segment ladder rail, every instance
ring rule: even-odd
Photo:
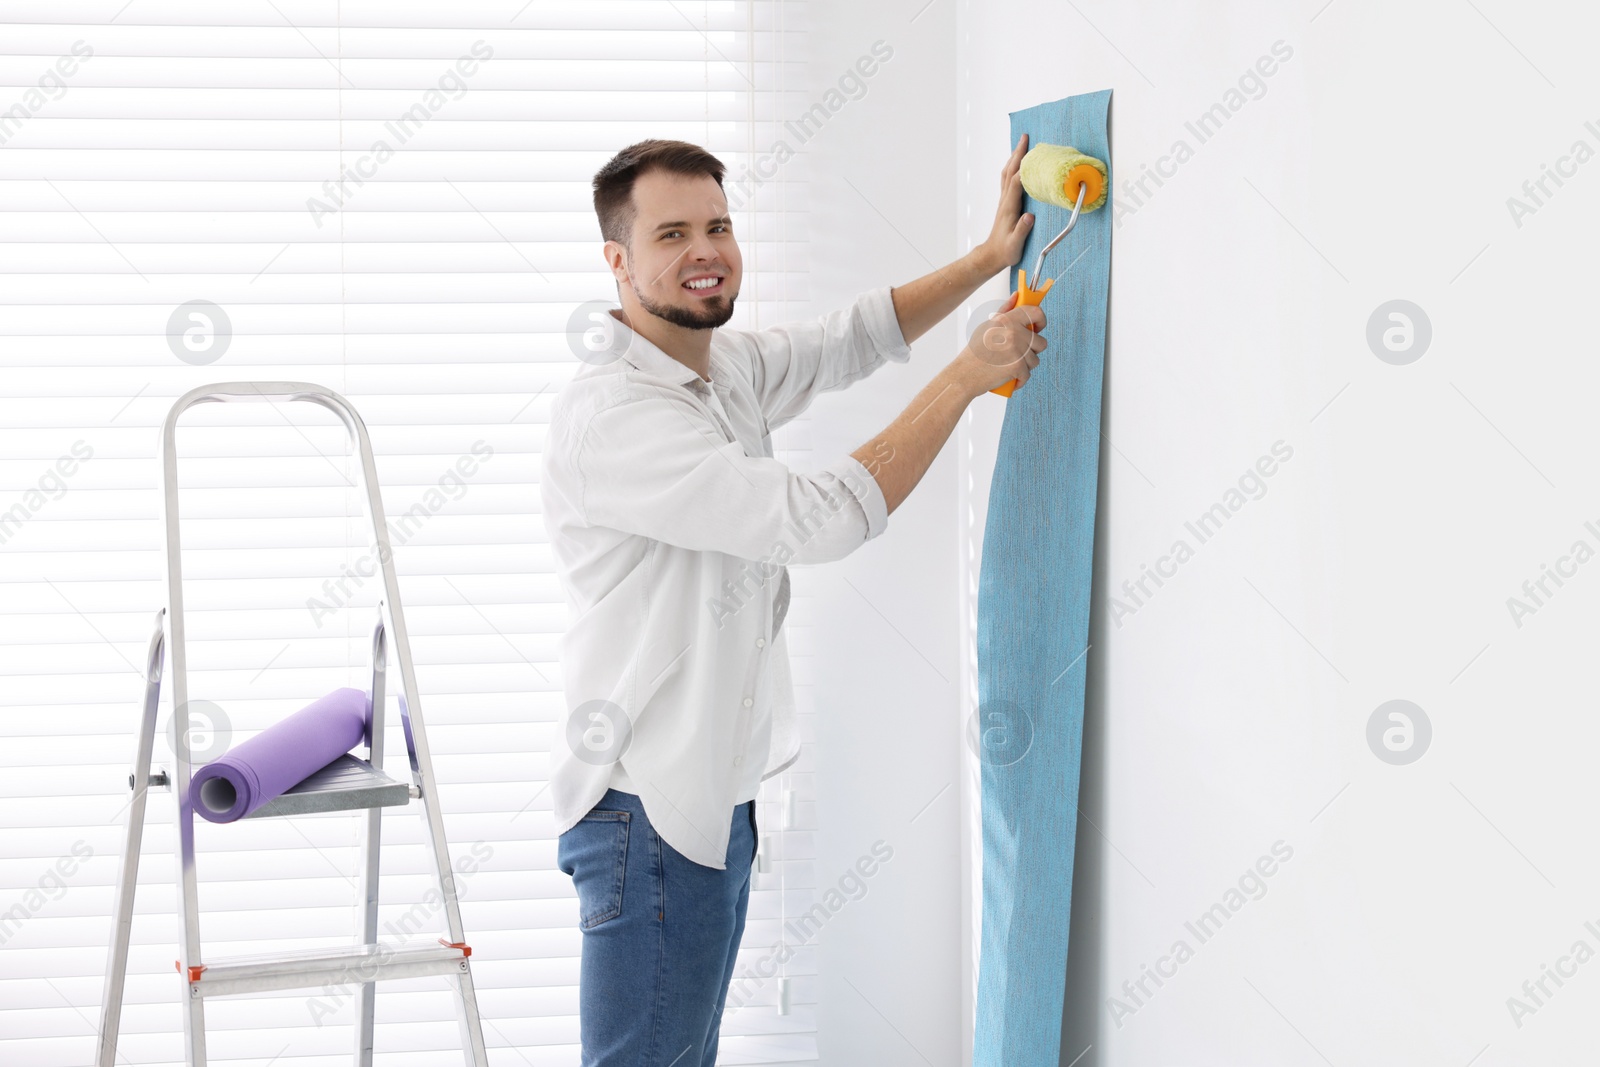
[[[368,808],[360,825],[360,846],[359,897],[361,912],[361,940],[364,945],[376,945],[379,895],[379,852],[382,821],[382,807]],[[386,664],[387,643],[384,616],[384,603],[380,601],[370,647],[372,720],[368,749],[368,762],[377,769],[383,766]],[[375,982],[367,981],[359,984],[356,990],[355,1013],[355,1062],[362,1067],[370,1065],[373,1059],[375,1024]]]
[[[165,646],[164,608],[156,612],[153,633],[148,647],[145,669],[145,689],[130,776],[131,799],[125,807],[127,813],[114,907],[107,968],[104,981],[95,1062],[98,1067],[115,1067],[115,1036],[119,1030],[126,978],[126,970],[148,792],[152,783],[151,768],[160,694],[161,672]]]

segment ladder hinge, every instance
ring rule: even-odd
[[[439,938],[439,943],[446,947],[456,949],[461,951],[464,957],[470,957],[472,951],[469,945],[465,942],[455,943],[448,942],[443,938]]]

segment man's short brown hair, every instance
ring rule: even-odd
[[[604,240],[619,242],[631,251],[631,234],[637,212],[631,196],[634,183],[639,176],[651,170],[659,169],[686,176],[711,175],[721,188],[725,169],[721,161],[701,147],[685,141],[652,138],[638,142],[623,149],[599,170],[593,180],[593,200]]]

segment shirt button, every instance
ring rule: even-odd
[[[758,638],[756,643],[758,647],[764,647],[765,643],[766,643],[764,638]]]
[[[742,765],[742,756],[737,756],[733,762],[736,767]]]
[[[748,697],[744,699],[743,703],[746,708],[752,706],[752,699]]]

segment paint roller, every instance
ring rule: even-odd
[[[1040,251],[1034,265],[1033,276],[1036,285],[1042,275],[1044,256],[1073,229],[1081,213],[1101,208],[1108,199],[1107,167],[1104,162],[1068,146],[1038,143],[1025,154],[1020,165],[1021,182],[1026,193],[1037,200],[1072,209],[1072,215],[1063,230]],[[1036,289],[1028,287],[1026,269],[1018,268],[1017,306],[1039,305],[1055,280],[1047,279]],[[1009,398],[1019,383],[1014,379],[990,391]],[[1030,323],[1029,330],[1038,329]]]

